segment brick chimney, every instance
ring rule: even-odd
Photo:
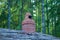
[[[30,13],[26,13],[25,18],[22,23],[22,30],[23,30],[27,33],[31,33],[35,32],[35,23],[33,19],[32,18],[31,14]]]

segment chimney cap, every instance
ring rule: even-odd
[[[31,15],[28,11],[25,16],[25,18],[22,23],[22,25],[29,24],[33,24],[34,26],[35,23],[33,19],[30,19],[27,17]]]

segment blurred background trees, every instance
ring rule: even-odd
[[[36,23],[36,30],[37,32],[43,32],[44,31],[46,34],[54,35],[54,36],[60,37],[60,30],[59,30],[60,29],[60,0],[0,0],[0,28],[10,28],[10,29],[14,29],[14,30],[21,30],[22,26],[21,24],[23,20],[26,12],[30,12],[32,15],[34,20],[35,20]],[[45,32],[44,30],[46,30]],[[45,29],[43,30],[43,29]]]

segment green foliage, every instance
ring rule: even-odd
[[[11,17],[10,23],[10,27],[11,29],[20,30],[22,29],[22,25],[21,24],[25,16],[26,11],[27,12],[30,12],[32,14],[34,21],[35,19],[36,25],[36,31],[38,32],[42,32],[42,9],[41,11],[42,7],[41,4],[42,6],[42,0],[36,0],[32,2],[30,1],[32,0],[10,0],[10,15],[11,13],[10,17]],[[55,36],[60,37],[60,30],[59,32],[60,26],[60,0],[44,0],[44,11],[45,15],[44,13],[45,17],[45,24],[46,30],[46,34],[50,34]],[[0,28],[8,28],[8,0],[0,0]]]

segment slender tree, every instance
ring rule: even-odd
[[[8,0],[8,27],[10,30],[10,18],[11,14],[10,9],[10,0]]]
[[[45,21],[45,17],[44,8],[44,0],[42,0],[42,33],[46,33]]]

